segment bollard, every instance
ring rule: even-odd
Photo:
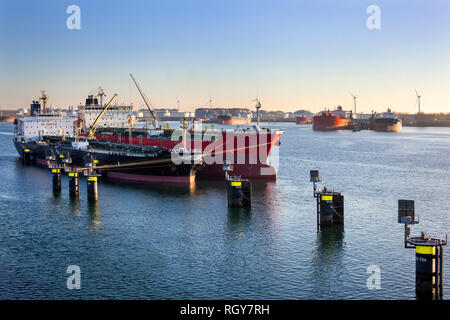
[[[27,165],[31,164],[31,150],[29,149],[24,149],[22,154],[22,158],[23,164]]]
[[[243,207],[251,207],[252,197],[252,188],[251,184],[248,180],[246,181],[242,181],[242,185],[241,189],[242,195],[242,203]]]
[[[88,201],[97,201],[98,199],[98,193],[97,176],[87,176],[87,193]]]
[[[320,226],[324,226],[339,225],[344,223],[344,196],[337,192],[329,192],[324,189],[322,191],[317,193],[317,206],[318,222]]]
[[[421,246],[417,245],[415,249],[416,249],[416,292],[418,296],[429,295],[436,295],[437,284],[439,283],[438,276],[439,272],[437,267],[438,255],[439,248],[435,246]]]
[[[72,197],[78,197],[79,195],[79,176],[78,172],[70,172],[68,173],[69,181],[69,195]]]
[[[244,207],[251,207],[251,185],[249,181],[245,179],[242,179],[238,177],[230,177],[227,181],[228,206],[229,208]]]
[[[61,191],[61,170],[59,169],[54,169],[56,168],[52,169],[52,174],[53,190],[54,194],[59,194]]]

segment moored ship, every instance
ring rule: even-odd
[[[182,147],[182,129],[173,129],[169,128],[163,129],[129,128],[100,128],[96,133],[95,137],[99,140],[114,142],[121,142],[138,145],[155,146],[160,146],[170,149],[183,147],[187,149],[202,154],[209,159],[203,167],[198,170],[197,177],[202,178],[224,178],[223,165],[226,162],[233,165],[231,172],[235,175],[239,175],[247,178],[272,180],[276,179],[276,170],[269,163],[269,156],[274,146],[279,145],[279,140],[283,131],[255,127],[246,129],[210,130],[196,129],[195,125],[186,130],[185,143]]]
[[[53,154],[56,158],[66,154],[71,158],[71,162],[74,168],[82,168],[86,166],[85,161],[87,156],[95,160],[96,165],[94,169],[106,179],[142,183],[184,183],[189,184],[195,182],[195,174],[200,165],[199,161],[185,162],[178,164],[173,164],[171,152],[164,148],[111,143],[92,140],[64,139],[60,137],[45,136],[42,140],[32,141],[22,141],[19,136],[14,138],[14,145],[20,156],[37,165],[48,166],[48,155]]]
[[[93,158],[97,164],[95,170],[108,179],[143,183],[156,182],[161,183],[165,182],[174,183],[193,183],[195,179],[195,174],[202,161],[197,155],[193,155],[185,149],[169,150],[161,146],[145,146],[95,140],[95,133],[98,124],[116,96],[116,94],[97,116],[88,133],[81,126],[82,122],[76,117],[65,117],[64,119],[57,115],[48,122],[48,118],[51,114],[41,112],[40,105],[35,100],[31,106],[31,116],[18,119],[14,132],[13,142],[17,151],[24,161],[44,166],[49,165],[48,154],[55,154],[59,156],[66,154],[74,167],[86,167],[85,160],[86,156]],[[183,161],[179,162],[173,160],[181,157]],[[53,130],[47,130],[50,125]],[[83,132],[84,137],[79,136]]]
[[[221,115],[217,116],[215,123],[219,124],[228,125],[241,125],[250,124],[251,122],[251,118],[249,117],[237,116],[227,115],[229,114],[225,115]]]
[[[276,169],[269,164],[269,156],[274,146],[279,145],[279,140],[283,132],[279,130],[260,128],[259,123],[255,126],[248,128],[239,128],[224,130],[210,130],[206,127],[202,129],[197,129],[198,125],[193,124],[191,128],[184,126],[183,130],[158,127],[158,123],[155,114],[153,123],[150,127],[146,126],[137,129],[130,120],[130,108],[113,108],[111,112],[105,111],[102,116],[111,115],[106,122],[98,121],[99,126],[94,137],[100,141],[108,141],[112,143],[126,143],[132,145],[164,147],[169,150],[180,147],[182,130],[187,132],[184,148],[205,154],[211,160],[198,170],[197,176],[201,178],[224,178],[223,163],[228,162],[233,164],[232,174],[250,178],[276,180]],[[43,136],[74,138],[80,129],[85,134],[94,121],[92,116],[85,116],[87,112],[99,115],[104,110],[93,95],[87,98],[86,106],[77,111],[70,114],[41,112],[39,102],[33,102],[32,110],[36,110],[30,116],[18,117],[16,122],[15,133],[19,140],[27,142],[41,140]]]
[[[329,110],[320,112],[319,114],[314,116],[312,121],[313,125],[313,130],[322,131],[328,131],[341,130],[348,129],[351,122],[351,116],[349,116],[349,112],[344,111],[341,106],[338,106],[336,110],[330,112]]]
[[[310,117],[302,116],[297,116],[296,119],[296,124],[302,125],[305,124],[310,124],[312,123],[312,119]]]
[[[401,119],[398,119],[395,113],[392,112],[389,108],[386,113],[385,111],[381,116],[373,118],[373,130],[377,131],[388,132],[401,132],[402,130],[402,123]]]

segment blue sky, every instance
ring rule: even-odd
[[[258,94],[265,109],[293,111],[302,108],[318,111],[324,107],[340,104],[351,108],[352,100],[349,91],[358,95],[359,110],[367,112],[371,110],[382,111],[389,107],[397,111],[415,111],[415,89],[421,91],[423,111],[450,112],[450,3],[444,0],[418,1],[311,0],[186,0],[72,1],[42,0],[38,1],[0,0],[0,104],[1,108],[26,106],[45,88],[53,106],[77,105],[91,91],[101,85],[110,93],[118,93],[120,102],[133,102],[136,109],[142,102],[129,76],[132,72],[155,107],[172,107],[179,98],[183,109],[190,110],[205,105],[210,94],[219,107],[252,106],[249,102]],[[81,7],[81,30],[66,29],[67,8],[71,3]],[[373,3],[381,8],[381,30],[367,30],[367,7]]]

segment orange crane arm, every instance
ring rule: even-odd
[[[109,107],[113,101],[117,96],[117,94],[114,94],[114,95],[108,103],[103,109],[94,122],[90,127],[89,133],[89,137],[92,138],[93,138],[96,130],[96,127],[101,118]]]

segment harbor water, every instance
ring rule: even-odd
[[[192,187],[141,186],[99,182],[99,199],[95,205],[87,202],[85,179],[80,179],[80,200],[70,200],[67,176],[62,177],[62,194],[56,198],[52,192],[51,175],[47,169],[22,165],[12,142],[14,125],[0,122],[0,299],[415,299],[415,251],[404,247],[404,226],[397,223],[397,199],[414,199],[420,223],[411,227],[411,235],[419,235],[421,230],[436,237],[450,231],[450,139],[450,128],[419,128],[405,127],[402,133],[388,133],[368,131],[313,132],[310,125],[296,125],[292,123],[274,123],[266,126],[285,130],[280,145],[273,153],[272,161],[278,165],[278,181],[253,183],[252,209],[228,209],[225,183],[221,181],[199,181]],[[310,169],[318,169],[326,187],[340,191],[345,197],[345,226],[316,232],[316,204],[308,174]],[[69,290],[66,285],[69,265],[78,265],[81,271],[81,289]],[[444,248],[444,299],[450,297],[450,248]],[[376,265],[381,270],[380,289],[369,289],[367,267]]]

